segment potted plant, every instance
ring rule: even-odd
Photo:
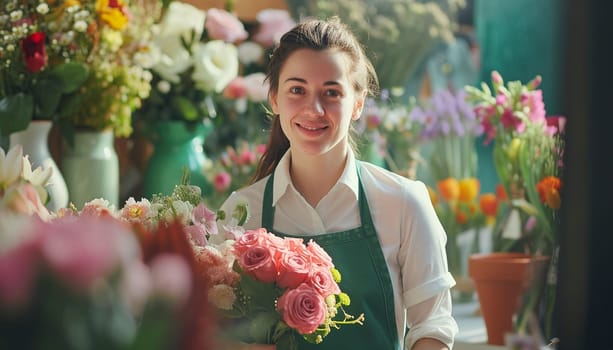
[[[517,331],[524,332],[527,326],[526,315],[534,311],[539,301],[545,305],[545,312],[541,317],[551,337],[552,308],[555,297],[555,275],[558,248],[556,212],[561,200],[560,196],[563,143],[563,118],[547,117],[542,97],[542,91],[538,89],[541,79],[539,75],[525,85],[516,80],[505,84],[500,74],[494,70],[492,74],[492,91],[486,83],[481,83],[481,89],[467,85],[466,89],[487,136],[486,142],[494,141],[494,164],[500,180],[509,196],[510,206],[495,232],[497,240],[496,253],[489,256],[473,256],[469,262],[469,272],[475,281],[488,331],[488,342],[503,345],[505,332]],[[495,275],[502,276],[507,286],[498,290],[514,290],[515,294],[507,296],[505,304],[500,301],[501,293],[489,293],[485,291],[486,286],[494,286]],[[520,311],[521,295],[528,290],[528,301]],[[484,270],[496,266],[504,268],[501,272],[493,273]],[[486,305],[490,299],[497,305],[495,310],[490,310]],[[496,319],[504,321],[504,326],[488,325]],[[514,328],[511,320],[513,314],[520,312]],[[545,289],[545,299],[540,298],[543,285]],[[519,272],[515,278],[508,275],[513,271]],[[516,287],[508,287],[512,280],[516,282]]]

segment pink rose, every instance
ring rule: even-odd
[[[225,42],[232,43],[246,39],[248,34],[242,23],[237,17],[226,11],[218,8],[210,8],[207,12],[207,18],[205,23],[205,27],[209,36],[213,39],[224,40]]]
[[[326,251],[318,244],[314,240],[310,240],[307,245],[307,250],[311,253],[312,259],[313,264],[326,268],[330,268],[334,267],[332,259]]]
[[[250,100],[256,102],[260,102],[267,101],[269,88],[269,83],[265,79],[265,74],[261,72],[257,72],[248,75],[244,77],[243,83],[246,90],[246,94]]]
[[[279,9],[266,9],[261,11],[256,15],[256,19],[259,23],[259,29],[252,39],[265,47],[272,47],[280,38],[283,34],[291,29],[296,24],[291,17],[288,11]]]
[[[277,283],[281,288],[295,288],[302,283],[303,283],[308,276],[311,265],[307,259],[302,255],[290,252],[290,253],[281,254],[277,267],[279,272]]]
[[[302,334],[309,334],[314,332],[318,326],[324,323],[327,313],[327,307],[324,298],[310,285],[304,283],[293,289],[288,289],[279,299],[277,305],[278,311],[282,314],[282,318],[285,323]]]
[[[277,271],[272,258],[272,255],[269,249],[263,246],[254,246],[247,249],[239,258],[239,262],[244,271],[249,275],[260,281],[267,283],[271,283],[275,281],[277,277]]]
[[[245,251],[249,248],[254,246],[263,244],[265,241],[267,232],[265,228],[261,228],[256,230],[248,230],[241,236],[237,239],[233,246],[234,251],[237,256],[243,255]]]
[[[339,294],[341,291],[338,285],[334,280],[332,274],[329,269],[323,268],[316,268],[311,271],[307,281],[313,288],[319,292],[322,297],[326,297],[332,294]]]

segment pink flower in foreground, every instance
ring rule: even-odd
[[[256,230],[247,230],[244,234],[237,238],[233,246],[234,253],[237,257],[243,255],[245,251],[251,247],[263,244],[266,240],[267,231],[264,227]]]
[[[178,254],[166,253],[162,253],[153,258],[150,264],[152,283],[153,288],[152,293],[166,298],[172,301],[178,305],[182,305],[190,295],[192,287],[192,272],[190,266],[184,257]]]
[[[318,244],[314,240],[310,240],[307,245],[307,250],[312,254],[313,260],[312,259],[313,264],[321,266],[328,269],[334,267],[332,259],[326,251]]]
[[[133,234],[129,232],[127,228],[114,219],[82,216],[76,219],[69,217],[58,219],[41,228],[47,232],[43,238],[41,250],[44,258],[53,272],[69,284],[78,289],[85,289],[91,287],[98,279],[105,278],[124,261],[134,256],[134,248],[137,247]]]
[[[314,332],[318,326],[324,323],[327,313],[327,306],[323,297],[310,285],[304,283],[294,289],[288,289],[279,299],[277,305],[278,312],[281,312],[283,321],[302,334],[309,334]]]
[[[39,259],[38,246],[36,237],[31,237],[28,241],[24,242],[7,252],[0,254],[0,303],[7,305],[21,305],[26,303],[30,298],[37,273]]]

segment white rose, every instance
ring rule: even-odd
[[[153,68],[162,78],[175,83],[180,83],[179,75],[191,66],[191,58],[189,52],[183,45],[181,39],[182,38],[189,42],[193,34],[195,40],[199,40],[202,35],[206,16],[205,12],[191,5],[181,2],[172,2],[169,7],[160,24],[154,27],[155,34],[151,44],[159,51],[159,59]]]
[[[192,77],[197,87],[206,91],[210,91],[221,92],[231,80],[238,76],[239,65],[237,48],[232,44],[228,44],[221,40],[214,40],[204,44],[200,43],[194,46],[194,71]]]

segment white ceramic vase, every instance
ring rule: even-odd
[[[48,135],[52,125],[51,121],[42,121],[32,120],[25,130],[10,134],[10,146],[18,144],[22,145],[24,155],[28,155],[28,157],[33,169],[41,165],[44,168],[51,167],[52,173],[49,183],[46,187],[49,193],[49,200],[46,205],[49,210],[55,212],[59,209],[67,206],[69,197],[67,186],[64,178],[57,165],[50,154],[48,144]]]

